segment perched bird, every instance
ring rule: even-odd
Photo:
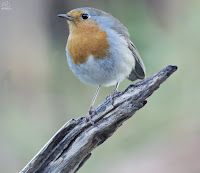
[[[120,82],[126,78],[132,81],[145,78],[145,67],[135,46],[130,40],[130,36],[127,29],[119,20],[115,18],[111,15],[105,12],[98,9],[88,7],[84,7],[71,10],[71,11],[66,14],[59,14],[58,17],[66,18],[69,25],[69,34],[66,49],[67,60],[70,67],[74,75],[80,79],[84,83],[92,85],[97,85],[98,87],[93,99],[87,115],[86,116],[86,120],[91,120],[91,116],[93,111],[93,106],[98,93],[101,86],[109,86],[116,85],[115,91],[110,94],[112,99],[117,92],[117,90]]]

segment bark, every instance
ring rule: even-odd
[[[95,109],[92,119],[94,123],[86,122],[85,118],[81,117],[75,120],[76,119],[69,120],[49,141],[38,153],[26,166],[21,172],[24,173],[34,173],[39,172],[45,173],[49,172],[54,173],[74,173],[88,160],[91,155],[91,151],[97,147],[110,137],[123,123],[125,121],[132,117],[135,112],[143,107],[147,103],[146,99],[156,90],[157,90],[162,83],[173,73],[177,70],[177,66],[173,66],[169,65],[161,71],[150,77],[133,85],[131,85],[123,92],[119,93],[118,92],[114,98],[114,104],[110,98],[105,101]]]

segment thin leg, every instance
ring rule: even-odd
[[[112,105],[114,106],[114,96],[117,94],[119,85],[120,82],[117,82],[115,89],[112,93],[106,96],[106,99],[109,99],[110,97]]]
[[[107,95],[106,98],[107,99],[111,98],[112,100],[114,96],[118,91],[119,83],[121,82],[117,82],[117,83],[113,92],[112,93]]]
[[[97,96],[100,89],[101,85],[99,85],[96,91],[90,106],[89,109],[87,116],[86,114],[86,119],[87,121],[92,119],[91,118],[91,117],[93,109],[94,104]]]
[[[114,106],[114,97],[116,93],[117,95],[119,84],[119,82],[117,82],[115,89],[111,94],[112,105]]]
[[[117,82],[114,92],[117,93],[118,91],[119,83],[121,82]]]
[[[94,104],[97,96],[99,92],[101,85],[99,85],[96,91],[94,96],[90,107],[92,106],[92,108]]]

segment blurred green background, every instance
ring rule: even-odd
[[[194,0],[93,0],[84,0],[62,1],[44,0],[16,1],[12,0],[6,1],[1,0],[0,19],[0,119],[0,172],[19,172],[64,123],[70,119],[85,116],[97,87],[86,86],[73,75],[68,66],[65,54],[65,46],[68,35],[68,27],[66,22],[55,15],[78,7],[87,6],[98,8],[110,13],[121,21],[128,28],[132,40],[135,44],[146,66],[147,77],[155,73],[170,64],[179,66],[178,71],[167,80],[148,100],[148,104],[123,125],[112,137],[101,146],[93,151],[93,155],[78,172],[83,173],[94,172],[98,173],[105,172],[129,172],[152,173],[156,172],[169,173],[195,173],[200,172],[200,112],[199,108],[200,72],[199,68],[200,60],[199,56],[200,46],[200,0]],[[115,87],[103,87],[96,101],[95,107],[105,100],[105,96],[112,91]],[[131,82],[124,80],[119,87],[119,91],[123,91]]]

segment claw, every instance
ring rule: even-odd
[[[93,106],[90,106],[89,110],[86,116],[85,115],[86,121],[86,122],[90,122],[93,126],[94,124],[94,122],[92,120],[92,115],[94,111],[93,110]]]
[[[114,97],[118,92],[118,90],[119,82],[117,82],[115,89],[112,93],[106,96],[106,101],[109,97],[111,99],[111,103],[114,107]]]
[[[111,100],[111,103],[114,107],[114,97],[118,92],[119,91],[115,90],[110,94],[109,93],[106,97],[106,100],[109,99]]]
[[[94,122],[92,120],[92,114],[94,113],[93,108],[93,106],[97,96],[101,86],[100,84],[97,89],[93,99],[91,105],[87,114],[85,117],[86,118],[86,122],[88,122],[89,121],[93,126]]]

